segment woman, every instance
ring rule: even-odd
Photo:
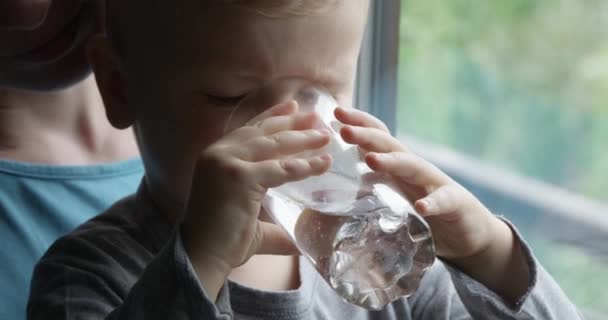
[[[135,191],[143,172],[134,138],[131,130],[118,131],[110,126],[104,114],[102,103],[85,57],[86,41],[91,34],[102,31],[103,0],[0,0],[0,260],[4,264],[0,270],[0,319],[24,319],[32,268],[36,262],[54,240],[108,207],[111,203]]]

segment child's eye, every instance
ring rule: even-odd
[[[238,104],[245,96],[245,94],[237,96],[227,96],[229,97],[211,95],[207,94],[206,96],[208,103],[215,106],[224,107],[232,107]]]

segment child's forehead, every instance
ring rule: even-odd
[[[261,61],[261,57],[272,59],[287,59],[292,56],[297,58],[306,57],[320,57],[333,55],[337,51],[348,50],[359,45],[358,37],[365,24],[366,11],[358,12],[354,10],[333,10],[327,14],[310,16],[290,16],[279,18],[269,18],[249,11],[232,8],[220,8],[213,12],[206,12],[203,19],[193,21],[180,32],[183,36],[175,39],[183,42],[184,47],[182,51],[199,57],[205,57],[221,63],[227,61],[252,66]],[[356,0],[349,0],[353,4]],[[350,9],[356,8],[352,5]]]
[[[248,1],[213,0],[208,1],[192,0],[178,0],[168,7],[168,0],[150,0],[148,9],[157,11],[144,22],[155,26],[139,26],[141,32],[148,33],[142,36],[130,31],[118,30],[130,34],[123,39],[128,51],[148,52],[153,47],[159,57],[168,68],[179,69],[182,64],[186,68],[195,65],[205,64],[224,70],[231,68],[256,75],[272,73],[272,68],[290,72],[281,66],[298,67],[299,62],[292,60],[302,59],[301,63],[307,63],[315,59],[319,65],[336,65],[336,51],[353,51],[359,44],[359,34],[363,28],[367,11],[367,0],[301,0],[296,2],[316,4],[316,14],[291,14],[278,17],[269,17],[251,9],[256,8],[272,9],[276,12],[285,12],[286,8],[272,7],[269,3],[285,3],[291,0],[269,1],[266,5],[254,6]],[[167,57],[179,65],[164,63]],[[304,10],[300,7],[290,7],[290,10]]]
[[[144,0],[133,0],[129,1],[117,0],[108,0],[108,20],[118,19],[122,20],[135,21],[146,16],[160,18],[154,21],[146,21],[154,23],[161,24],[174,21],[165,20],[160,17],[187,18],[210,12],[229,14],[239,10],[246,10],[262,16],[276,18],[284,18],[292,16],[310,16],[323,15],[343,2],[357,2],[369,0]]]
[[[220,22],[224,27],[231,26],[249,27],[262,23],[273,26],[295,21],[318,21],[326,19],[340,19],[346,17],[358,16],[362,11],[366,11],[367,6],[360,5],[368,0],[271,0],[265,1],[257,0],[211,0],[207,1],[185,0],[177,0],[187,3],[179,9],[175,7],[167,11],[162,10],[161,15],[166,14],[173,16],[167,16],[167,22],[185,27],[193,27],[195,31],[209,33],[221,33],[223,28],[215,28]],[[339,10],[346,7],[348,10]],[[353,8],[359,8],[358,12]]]
[[[268,17],[283,17],[293,15],[313,15],[323,13],[339,2],[345,0],[215,0],[219,3],[234,5],[251,10]]]
[[[146,25],[153,30],[155,26],[170,29],[172,25],[200,20],[210,15],[230,17],[241,11],[248,11],[253,14],[269,18],[285,18],[301,16],[312,17],[326,14],[341,4],[350,3],[366,3],[360,8],[367,7],[368,0],[202,0],[132,0],[128,1],[118,0],[108,0],[107,13],[109,28],[118,33],[122,30],[137,26]]]

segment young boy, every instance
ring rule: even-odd
[[[331,165],[329,157],[285,158],[303,151],[318,149],[328,143],[327,133],[312,129],[316,115],[296,112],[297,105],[288,100],[298,88],[316,84],[328,88],[342,106],[351,104],[356,66],[367,13],[367,0],[179,1],[111,1],[109,5],[109,38],[99,37],[92,42],[91,55],[110,121],[118,128],[134,126],[146,169],[146,179],[135,196],[119,202],[107,212],[55,243],[36,268],[28,310],[29,319],[452,319],[579,319],[579,314],[552,279],[533,258],[528,247],[507,223],[493,215],[472,195],[429,163],[408,152],[375,117],[352,109],[338,109],[335,116],[346,125],[341,133],[346,141],[360,146],[371,169],[393,175],[432,227],[438,255],[442,258],[428,271],[417,292],[411,298],[398,300],[375,313],[343,302],[302,258],[266,254],[289,254],[294,252],[284,233],[260,215],[260,203],[268,188],[324,172]],[[236,104],[247,94],[261,89],[254,113],[260,114],[225,135],[224,130]]]

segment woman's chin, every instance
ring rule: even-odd
[[[38,65],[28,69],[14,68],[3,73],[0,77],[0,87],[22,90],[41,91],[55,91],[67,88],[79,82],[90,75],[91,69],[83,52],[73,52],[50,64]]]

